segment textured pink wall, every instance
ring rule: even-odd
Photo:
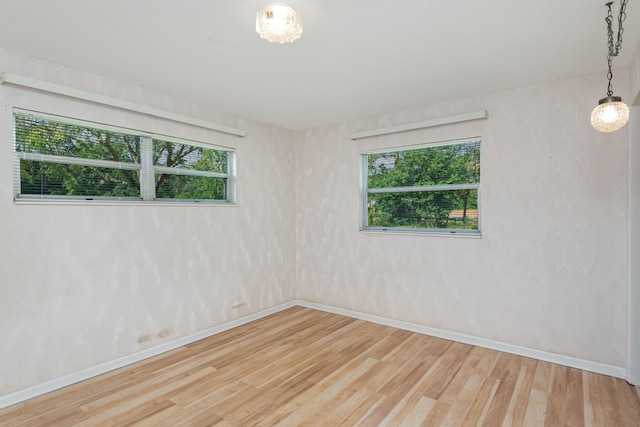
[[[592,130],[588,114],[601,96],[604,76],[596,75],[523,88],[365,120],[334,125],[306,131],[303,143],[298,146],[296,172],[298,297],[304,300],[621,367],[626,367],[627,291],[626,133],[604,134]],[[482,136],[481,239],[472,238],[362,233],[358,231],[359,193],[359,151],[471,137]],[[355,141],[348,139],[351,132],[481,110],[487,109],[490,119]],[[617,72],[624,83],[626,71]],[[627,89],[618,82],[620,94]]]
[[[0,85],[0,148],[0,176],[3,182],[0,191],[0,396],[158,345],[293,300],[295,293],[295,258],[293,165],[294,141],[292,133],[263,124],[225,117],[182,100],[174,99],[103,78],[0,50],[0,69],[211,121],[246,129],[248,137],[240,138],[11,86]],[[12,110],[14,106],[237,148],[237,206],[177,206],[15,205],[12,200]]]

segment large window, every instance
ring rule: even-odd
[[[369,152],[362,155],[362,204],[361,227],[364,230],[445,233],[452,234],[480,234],[479,218],[480,164],[480,138],[468,139],[384,152]]]
[[[15,138],[14,199],[34,200],[74,200],[202,202],[234,203],[235,199],[233,172],[234,154],[232,150],[134,131],[86,122],[16,110],[14,114]]]

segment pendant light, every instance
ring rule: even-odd
[[[629,107],[623,102],[621,97],[614,96],[611,83],[612,77],[612,59],[619,54],[621,49],[623,29],[622,24],[626,17],[625,11],[628,0],[621,0],[621,4],[618,19],[618,28],[617,39],[614,45],[612,25],[613,17],[611,7],[614,2],[607,2],[608,12],[606,19],[608,38],[608,53],[607,57],[608,67],[607,77],[608,81],[607,97],[599,100],[598,105],[591,113],[591,124],[597,130],[603,132],[613,132],[625,126],[629,119]]]

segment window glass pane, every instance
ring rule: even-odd
[[[368,188],[380,188],[435,185],[476,183],[480,182],[480,141],[473,141],[464,143],[372,154],[368,154]]]
[[[21,194],[28,195],[55,195],[119,197],[140,197],[140,185],[138,171],[86,166],[48,163],[34,161],[20,160],[20,180]]]
[[[401,192],[395,193],[376,193],[368,195],[367,211],[369,227],[421,228],[434,229],[461,229],[478,230],[478,190],[455,190],[448,191]]]
[[[87,122],[14,109],[14,144],[15,150],[14,197],[43,195],[52,200],[56,197],[77,196],[89,200],[93,197],[133,198],[150,202],[159,199],[192,200],[214,200],[232,203],[235,192],[233,176],[229,172],[233,167],[233,150],[207,147],[196,142],[184,141],[179,143],[166,141],[161,137],[154,137],[146,133]]]
[[[15,114],[15,139],[17,151],[80,158],[140,163],[140,136],[129,135],[119,132],[102,130],[73,124],[67,124],[48,119],[25,114]]]
[[[226,178],[218,178],[169,174],[156,174],[156,198],[204,200],[226,200]]]
[[[227,173],[227,152],[222,150],[215,149],[158,140],[153,140],[154,152],[154,165],[177,168],[223,173]]]

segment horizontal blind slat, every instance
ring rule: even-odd
[[[135,163],[120,162],[105,160],[80,158],[33,153],[21,152],[17,152],[16,154],[20,159],[25,160],[36,161],[50,163],[85,166],[110,168],[114,169],[131,170],[140,170],[142,165]]]
[[[479,188],[481,184],[447,184],[443,185],[422,186],[400,187],[393,187],[371,188],[367,189],[368,193],[387,193],[410,192],[444,191],[465,190],[474,190]]]

